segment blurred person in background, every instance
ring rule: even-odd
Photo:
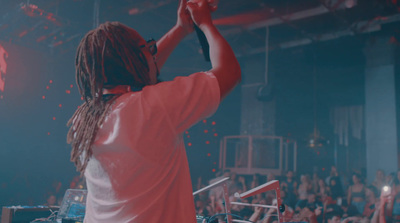
[[[376,207],[375,207],[377,202],[379,201],[379,193],[377,189],[373,186],[368,186],[367,190],[366,191],[366,204],[363,212],[362,215],[369,218],[372,218],[372,216],[375,211]]]
[[[342,201],[342,197],[344,196],[344,193],[342,185],[340,182],[340,178],[338,177],[331,177],[329,183],[329,188],[330,194],[333,200],[334,201],[340,205],[341,205]]]
[[[297,201],[297,196],[296,198],[297,190],[297,186],[298,186],[297,182],[294,178],[294,172],[289,170],[286,174],[286,176],[284,180],[280,183],[281,190],[284,190],[286,193],[286,204],[292,207],[294,207]]]
[[[378,169],[376,172],[376,175],[374,181],[373,180],[372,184],[379,192],[380,194],[380,191],[383,187],[384,186],[386,185],[386,179],[384,171],[382,169]]]
[[[317,171],[315,170],[313,173],[311,181],[312,185],[312,189],[313,193],[317,193],[318,187],[320,186],[318,186],[320,178]]]
[[[261,179],[261,175],[256,173],[256,174],[253,175],[252,180],[250,184],[250,189],[252,189],[260,185],[262,180]]]
[[[326,177],[325,182],[328,186],[329,185],[330,179],[333,177],[337,177],[339,176],[336,166],[331,166],[331,169],[328,177]]]
[[[353,184],[349,187],[348,192],[347,199],[347,203],[352,205],[355,206],[360,214],[363,213],[365,205],[366,205],[366,187],[362,181],[361,177],[358,173],[353,173],[352,178],[352,180]]]
[[[298,206],[300,202],[304,202],[307,200],[308,196],[308,195],[312,189],[312,185],[308,175],[301,175],[300,179],[300,183],[297,190],[298,198],[298,200],[296,206]]]

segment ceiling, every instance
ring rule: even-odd
[[[265,51],[266,27],[268,26],[269,45],[270,49],[291,47],[329,40],[344,36],[356,36],[363,33],[380,31],[387,24],[394,24],[400,21],[400,1],[396,0],[270,0],[220,0],[218,10],[213,14],[214,21],[228,40],[232,42],[236,52],[240,54],[253,54]],[[32,0],[28,1],[0,0],[2,16],[0,20],[0,40],[38,49],[47,49],[53,52],[67,52],[74,48],[81,37],[97,23],[96,18],[100,22],[117,20],[132,26],[145,36],[150,35],[157,38],[161,37],[175,23],[178,0],[120,0],[116,1],[86,0]],[[193,50],[199,50],[196,41],[191,41],[190,45]],[[196,36],[191,36],[186,40],[193,40]],[[94,16],[97,11],[98,17]]]

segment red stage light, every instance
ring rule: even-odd
[[[51,118],[54,120],[56,120],[56,117]]]
[[[203,123],[207,123],[207,120],[203,120]]]
[[[210,157],[212,155],[209,153],[206,155]]]
[[[141,11],[137,8],[133,8],[128,11],[129,15],[134,15],[139,13]]]
[[[50,135],[50,132],[48,132],[47,135]]]
[[[64,41],[59,41],[57,42],[52,45],[53,47],[58,46],[64,43],[62,42]]]
[[[72,85],[71,83],[70,88],[73,88],[73,84]]]
[[[206,144],[210,144],[210,141],[206,141]]]
[[[216,170],[214,169],[212,169],[212,172],[216,172]]]
[[[214,136],[217,137],[219,135],[216,133],[214,133]]]
[[[36,41],[36,42],[40,42],[46,39],[48,37],[46,35],[39,37]]]
[[[49,86],[46,86],[46,89],[49,89]]]
[[[208,130],[204,130],[204,133],[208,133]]]
[[[192,146],[192,142],[191,144],[189,141],[188,146]]]
[[[62,104],[59,104],[60,109],[62,106]]]
[[[8,56],[8,52],[0,45],[0,91],[4,92],[5,80],[6,79],[1,76],[6,75],[7,71],[7,64],[5,60]]]
[[[42,99],[45,99],[45,96],[42,96]]]
[[[70,90],[66,90],[66,93],[69,94],[71,93]]]
[[[187,138],[190,138],[190,135],[187,135]]]
[[[52,81],[51,79],[49,82],[50,84],[54,82]]]
[[[25,36],[28,32],[27,30],[24,31],[19,34],[19,37],[21,37]]]
[[[216,125],[216,122],[214,121],[213,120],[212,125]]]

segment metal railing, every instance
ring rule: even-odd
[[[281,175],[284,171],[291,170],[296,171],[297,159],[297,141],[286,138],[275,136],[264,136],[248,135],[242,136],[225,136],[221,142],[220,151],[220,160],[219,164],[221,169],[229,169],[238,174],[256,174],[254,173],[265,174],[272,173],[276,175]]]

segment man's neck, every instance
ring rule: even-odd
[[[123,94],[131,91],[131,87],[128,85],[119,85],[113,88],[107,89],[108,88],[103,88],[103,95],[112,94]]]

